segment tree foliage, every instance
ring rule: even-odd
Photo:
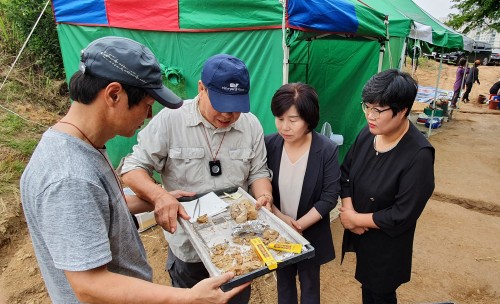
[[[455,29],[463,28],[462,32],[467,33],[476,28],[486,27],[500,32],[500,0],[450,0],[455,3],[452,7],[459,10],[459,14],[449,14],[450,20],[445,23]]]
[[[64,71],[62,57],[53,13],[49,5],[47,6],[25,49],[29,53],[22,56],[31,56],[34,60],[34,65],[42,69],[47,76],[60,79],[64,77]],[[17,33],[13,36],[3,35],[2,43],[8,51],[17,53],[27,38],[45,5],[47,0],[9,0],[0,2],[3,17],[6,19],[4,23],[4,30],[7,30],[6,25],[11,26],[10,32]]]

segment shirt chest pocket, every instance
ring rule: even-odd
[[[251,159],[253,159],[255,155],[255,153],[252,149],[246,148],[242,148],[238,149],[231,149],[229,152],[230,159],[233,161],[240,161],[245,163],[249,163]]]
[[[205,151],[203,148],[171,148],[169,151],[169,157],[170,161],[167,169],[171,172],[175,172],[173,175],[174,177],[180,185],[191,185],[201,183],[203,183],[203,171],[209,165],[204,163]]]
[[[172,160],[173,159],[187,163],[191,162],[193,160],[200,159],[204,158],[204,149],[202,148],[172,148],[169,152],[169,156]]]
[[[229,150],[229,160],[231,164],[231,169],[222,172],[230,174],[228,177],[234,182],[242,185],[247,180],[251,170],[251,164],[252,160],[255,156],[255,152],[249,148],[234,148]]]

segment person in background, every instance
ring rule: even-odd
[[[480,60],[475,60],[475,61],[472,67],[468,68],[466,74],[466,78],[465,82],[466,90],[463,95],[462,98],[462,102],[466,103],[470,101],[469,99],[469,95],[473,86],[474,82],[477,82],[479,86],[480,84],[479,78],[479,73],[478,66],[482,64],[481,63]]]
[[[489,91],[490,94],[500,95],[500,78],[499,81],[498,81],[492,85],[492,86]]]
[[[300,303],[320,303],[320,266],[334,259],[335,255],[330,227],[329,212],[336,206],[340,189],[340,168],[338,162],[338,146],[328,138],[314,131],[319,121],[319,106],[317,93],[311,86],[301,83],[289,83],[279,88],[274,95],[271,102],[271,110],[275,118],[277,133],[266,136],[265,140],[269,167],[273,173],[273,196],[275,200],[272,209],[273,213],[310,241],[315,250],[315,257],[277,270],[278,303],[287,304],[298,303],[296,281],[297,273],[300,281]]]
[[[266,155],[263,130],[256,116],[250,113],[250,102],[249,98],[250,80],[246,65],[238,58],[224,53],[210,57],[204,64],[198,84],[198,95],[192,100],[186,101],[180,109],[175,111],[165,109],[159,112],[138,135],[138,143],[133,148],[133,152],[124,158],[119,170],[123,180],[138,196],[148,203],[151,210],[154,208],[157,221],[165,230],[165,235],[169,244],[167,266],[173,287],[190,288],[210,275],[182,228],[177,226],[177,215],[186,216],[185,211],[174,196],[167,192],[176,189],[190,190],[192,194],[209,192],[230,187],[241,187],[246,191],[251,190],[259,206],[266,205],[269,209],[273,201],[271,176],[266,163]],[[235,298],[230,303],[248,303],[250,296],[250,287]],[[164,188],[157,184],[152,178],[153,171],[160,173]]]
[[[410,280],[411,273],[413,242],[417,221],[434,189],[434,149],[425,137],[408,119],[409,114],[417,93],[417,83],[410,75],[391,68],[375,75],[365,85],[362,92],[362,106],[368,125],[361,130],[345,158],[341,167],[341,197],[340,220],[345,229],[342,247],[342,257],[348,252],[356,252],[356,265],[355,278],[362,284],[362,300],[363,304],[374,303],[397,303],[396,289],[402,284]]]
[[[456,79],[454,85],[454,89],[453,87],[454,93],[451,102],[451,108],[456,108],[456,104],[459,98],[461,89],[464,88],[464,79],[466,60],[465,58],[461,58],[458,63],[458,67],[456,73]]]
[[[110,36],[95,40],[82,51],[79,69],[70,80],[70,97],[74,100],[67,114],[57,123],[44,133],[21,177],[20,185],[22,203],[39,266],[52,302],[59,303],[224,303],[243,289],[245,285],[224,293],[218,287],[233,277],[231,273],[204,281],[190,289],[173,288],[152,283],[152,270],[147,261],[146,254],[127,204],[134,210],[133,206],[141,204],[137,197],[131,196],[126,197],[106,153],[105,143],[116,135],[131,137],[152,114],[151,109],[155,100],[170,108],[179,108],[183,101],[163,85],[160,67],[152,52],[146,47],[130,39]]]

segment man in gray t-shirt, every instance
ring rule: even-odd
[[[162,84],[160,67],[151,50],[132,40],[119,37],[106,37],[96,40],[83,50],[79,69],[70,80],[70,97],[74,100],[66,116],[44,133],[23,174],[20,183],[22,204],[40,269],[53,303],[107,303],[111,302],[164,303],[224,303],[248,285],[243,285],[226,293],[221,292],[219,286],[232,278],[235,274],[227,274],[206,280],[190,289],[179,289],[152,283],[152,270],[147,261],[145,252],[130,212],[136,212],[141,203],[137,197],[124,195],[120,182],[106,154],[105,143],[116,135],[131,136],[152,115],[151,108],[155,100],[170,108],[179,108],[183,102]]]

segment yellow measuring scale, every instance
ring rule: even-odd
[[[277,268],[277,262],[259,237],[250,240],[253,247],[257,254],[260,258],[267,266],[269,270],[273,270]]]

